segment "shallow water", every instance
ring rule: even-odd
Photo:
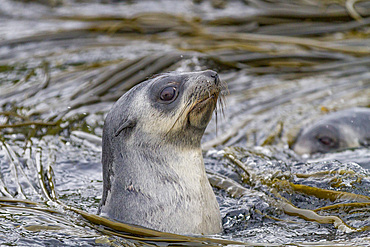
[[[352,21],[345,10],[339,6],[320,7],[315,13],[315,6],[305,6],[306,15],[322,13],[320,22],[303,21],[287,12],[272,13],[266,6],[248,6],[238,1],[231,1],[222,8],[216,8],[215,1],[204,1],[198,5],[190,1],[179,2],[167,1],[154,2],[148,1],[109,4],[66,1],[53,5],[3,0],[0,9],[0,141],[0,191],[4,197],[0,199],[0,244],[5,245],[33,246],[55,245],[115,245],[119,246],[152,244],[215,245],[211,240],[174,242],[162,240],[149,240],[144,237],[134,240],[130,234],[120,237],[72,210],[76,208],[95,215],[101,198],[102,183],[100,138],[105,115],[116,99],[132,86],[153,74],[170,70],[187,71],[214,69],[228,85],[225,108],[219,110],[207,129],[202,142],[207,171],[221,207],[224,233],[213,237],[242,242],[249,245],[338,246],[369,246],[370,149],[363,147],[334,153],[300,157],[289,148],[300,128],[329,112],[359,106],[370,107],[370,85],[368,25],[337,31],[329,31],[329,23],[326,13],[335,13],[344,26]],[[364,17],[369,16],[368,5],[356,6]],[[278,28],[288,34],[268,41]],[[310,34],[302,34],[302,25],[311,25]],[[275,9],[284,9],[285,1],[279,1]],[[313,26],[326,26],[328,31],[323,32]],[[95,135],[85,137],[81,131]],[[289,39],[300,35],[298,40]]]

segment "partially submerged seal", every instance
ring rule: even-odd
[[[353,148],[361,146],[370,146],[370,108],[353,108],[326,115],[314,124],[306,128],[302,129],[293,146],[294,151],[299,154],[304,154],[323,153],[341,150],[348,148]]]
[[[207,71],[187,73],[172,72],[159,75],[141,83],[131,89],[118,100],[107,115],[104,126],[103,135],[102,163],[103,167],[103,193],[102,200],[99,210],[101,215],[121,222],[138,225],[162,231],[184,234],[213,234],[221,231],[221,223],[219,207],[214,193],[206,176],[200,143],[205,129],[211,119],[221,88],[221,83],[216,72],[208,70]]]

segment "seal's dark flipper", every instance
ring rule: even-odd
[[[135,121],[130,119],[126,119],[125,121],[124,119],[120,125],[120,127],[116,130],[115,134],[116,138],[124,129],[129,128],[133,128],[136,124],[136,122]]]

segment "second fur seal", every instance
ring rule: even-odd
[[[172,72],[159,75],[141,83],[131,89],[118,100],[106,117],[103,133],[103,151],[102,155],[103,173],[103,193],[102,200],[99,210],[101,215],[121,222],[138,225],[157,230],[181,234],[212,234],[221,232],[221,220],[219,208],[215,195],[206,176],[201,147],[201,139],[216,107],[218,96],[223,86],[216,72],[209,70],[205,71],[186,73]]]
[[[293,146],[294,151],[299,154],[303,154],[324,153],[338,151],[349,148],[353,148],[363,146],[370,146],[370,108],[359,107],[349,109],[332,113],[327,115],[312,125],[302,129]]]

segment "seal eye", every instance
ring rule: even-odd
[[[322,136],[324,137],[320,137],[319,136],[318,141],[325,146],[332,147],[335,145],[335,141],[331,138],[327,136]]]
[[[177,89],[174,87],[167,87],[163,89],[160,94],[160,99],[163,101],[170,101],[174,99],[175,98]]]

